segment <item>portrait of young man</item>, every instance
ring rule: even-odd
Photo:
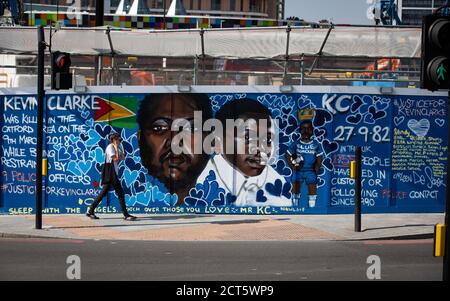
[[[219,151],[211,158],[202,174],[198,178],[198,182],[202,183],[212,170],[215,174],[219,187],[225,190],[225,194],[232,194],[235,198],[234,205],[239,207],[248,206],[292,206],[292,201],[283,196],[274,196],[266,192],[266,183],[275,183],[278,179],[283,186],[286,182],[284,177],[277,173],[269,164],[274,146],[272,140],[274,133],[274,124],[270,111],[258,101],[249,99],[240,99],[228,102],[220,108],[215,117],[222,126],[222,133],[217,133],[221,141]],[[239,120],[243,122],[243,127],[227,128],[227,121],[234,123]],[[257,201],[260,193],[264,194],[264,202]]]
[[[138,139],[142,164],[146,167],[150,175],[162,182],[170,192],[178,197],[177,205],[183,205],[185,197],[189,194],[189,190],[196,185],[198,177],[205,167],[210,156],[201,149],[197,152],[193,151],[195,143],[201,143],[206,135],[201,128],[196,128],[194,124],[194,115],[197,110],[203,120],[212,119],[212,108],[207,95],[196,93],[167,93],[165,94],[152,94],[145,97],[140,104],[137,119],[139,128]],[[185,151],[178,153],[173,151],[173,145],[174,139],[181,131],[190,138],[191,145],[181,145]],[[188,122],[173,130],[174,122],[181,119]]]

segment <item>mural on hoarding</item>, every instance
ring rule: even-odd
[[[47,95],[45,115],[45,154],[48,159],[48,174],[44,179],[44,213],[84,213],[101,190],[101,173],[109,134],[119,133],[125,157],[119,164],[119,177],[125,193],[125,201],[130,213],[192,213],[265,214],[350,213],[354,210],[354,180],[349,178],[349,167],[357,144],[363,147],[363,187],[362,196],[364,212],[441,212],[444,208],[447,151],[446,120],[447,109],[445,97],[430,95],[386,95],[343,93],[341,89],[339,93],[243,93],[55,94]],[[37,102],[35,95],[1,95],[1,185],[0,212],[12,214],[33,213],[35,201],[36,112]],[[120,212],[116,194],[112,191],[96,210],[100,213]]]

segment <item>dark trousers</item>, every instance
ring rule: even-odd
[[[96,197],[93,203],[90,208],[89,212],[90,214],[94,214],[95,210],[102,200],[107,194],[111,188],[115,188],[114,189],[118,196],[120,206],[124,215],[124,216],[128,216],[130,214],[128,214],[125,202],[125,194],[118,179],[116,177],[115,179],[112,183],[106,184],[103,185],[103,188],[99,195]]]

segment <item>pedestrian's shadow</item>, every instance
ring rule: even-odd
[[[223,225],[227,225],[250,224],[255,224],[260,223],[264,221],[268,221],[268,219],[257,219],[237,220],[231,221],[227,220],[221,221],[194,221],[190,222],[168,223],[139,223],[140,220],[146,220],[144,219],[153,220],[170,220],[175,218],[168,218],[158,217],[159,219],[149,217],[141,218],[140,217],[135,221],[125,221],[120,224],[107,224],[97,225],[75,226],[65,226],[53,227],[50,229],[70,229],[103,228],[126,227],[134,227],[157,226],[167,226],[190,225],[212,224]],[[276,219],[279,220],[290,220],[285,218],[283,219]],[[119,218],[109,218],[109,220],[115,219]],[[107,218],[103,219],[106,220]]]
[[[362,232],[378,230],[389,229],[403,228],[410,227],[421,227],[430,226],[434,226],[434,224],[411,224],[407,225],[393,226],[385,227],[367,228],[362,230]]]

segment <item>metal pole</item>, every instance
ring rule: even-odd
[[[96,7],[95,24],[97,26],[103,26],[104,14],[104,0],[96,0]]]
[[[194,85],[198,85],[198,56],[195,56],[194,61],[194,66],[193,79],[193,83]]]
[[[309,75],[311,75],[320,56],[322,56],[324,47],[325,47],[327,41],[331,32],[335,25],[331,24],[330,25],[329,31],[328,29],[325,39],[323,41],[318,53],[319,56],[315,58],[309,72]]]
[[[38,101],[37,124],[37,154],[36,158],[37,162],[36,167],[36,208],[35,229],[42,229],[42,185],[43,181],[42,177],[42,173],[43,145],[43,130],[44,108],[45,91],[44,88],[44,59],[46,44],[45,45],[44,27],[39,25],[38,30],[38,80],[37,87]]]
[[[95,14],[96,12],[95,19],[95,26],[103,26],[104,14],[104,0],[97,0],[96,3],[96,9]],[[96,71],[96,85],[100,85],[100,75],[101,71],[99,66],[101,63],[101,57],[96,55],[95,59]]]
[[[163,28],[165,31],[166,27],[166,0],[163,0]]]
[[[202,64],[203,74],[205,71],[205,53],[204,36],[204,32],[205,32],[203,28],[202,27],[200,31],[201,43],[201,49],[202,53],[201,56],[202,60]]]
[[[283,77],[283,84],[286,84],[286,79],[288,71],[289,55],[290,34],[291,30],[291,27],[292,26],[288,25],[286,31],[287,35],[286,48],[285,61]]]
[[[302,56],[302,59],[300,63],[301,75],[300,73],[301,78],[300,85],[303,85],[304,83],[304,56]]]
[[[361,201],[362,179],[362,150],[361,146],[357,146],[355,152],[356,169],[355,188],[355,232],[361,232]]]
[[[447,155],[447,168],[446,201],[445,224],[445,246],[443,262],[443,281],[450,281],[449,276],[449,264],[450,266],[449,257],[450,243],[449,226],[449,222],[450,200],[450,151],[447,149],[448,154]],[[450,92],[449,90],[448,101],[448,110],[447,115],[450,111]],[[450,121],[448,127],[448,136],[450,139]]]

